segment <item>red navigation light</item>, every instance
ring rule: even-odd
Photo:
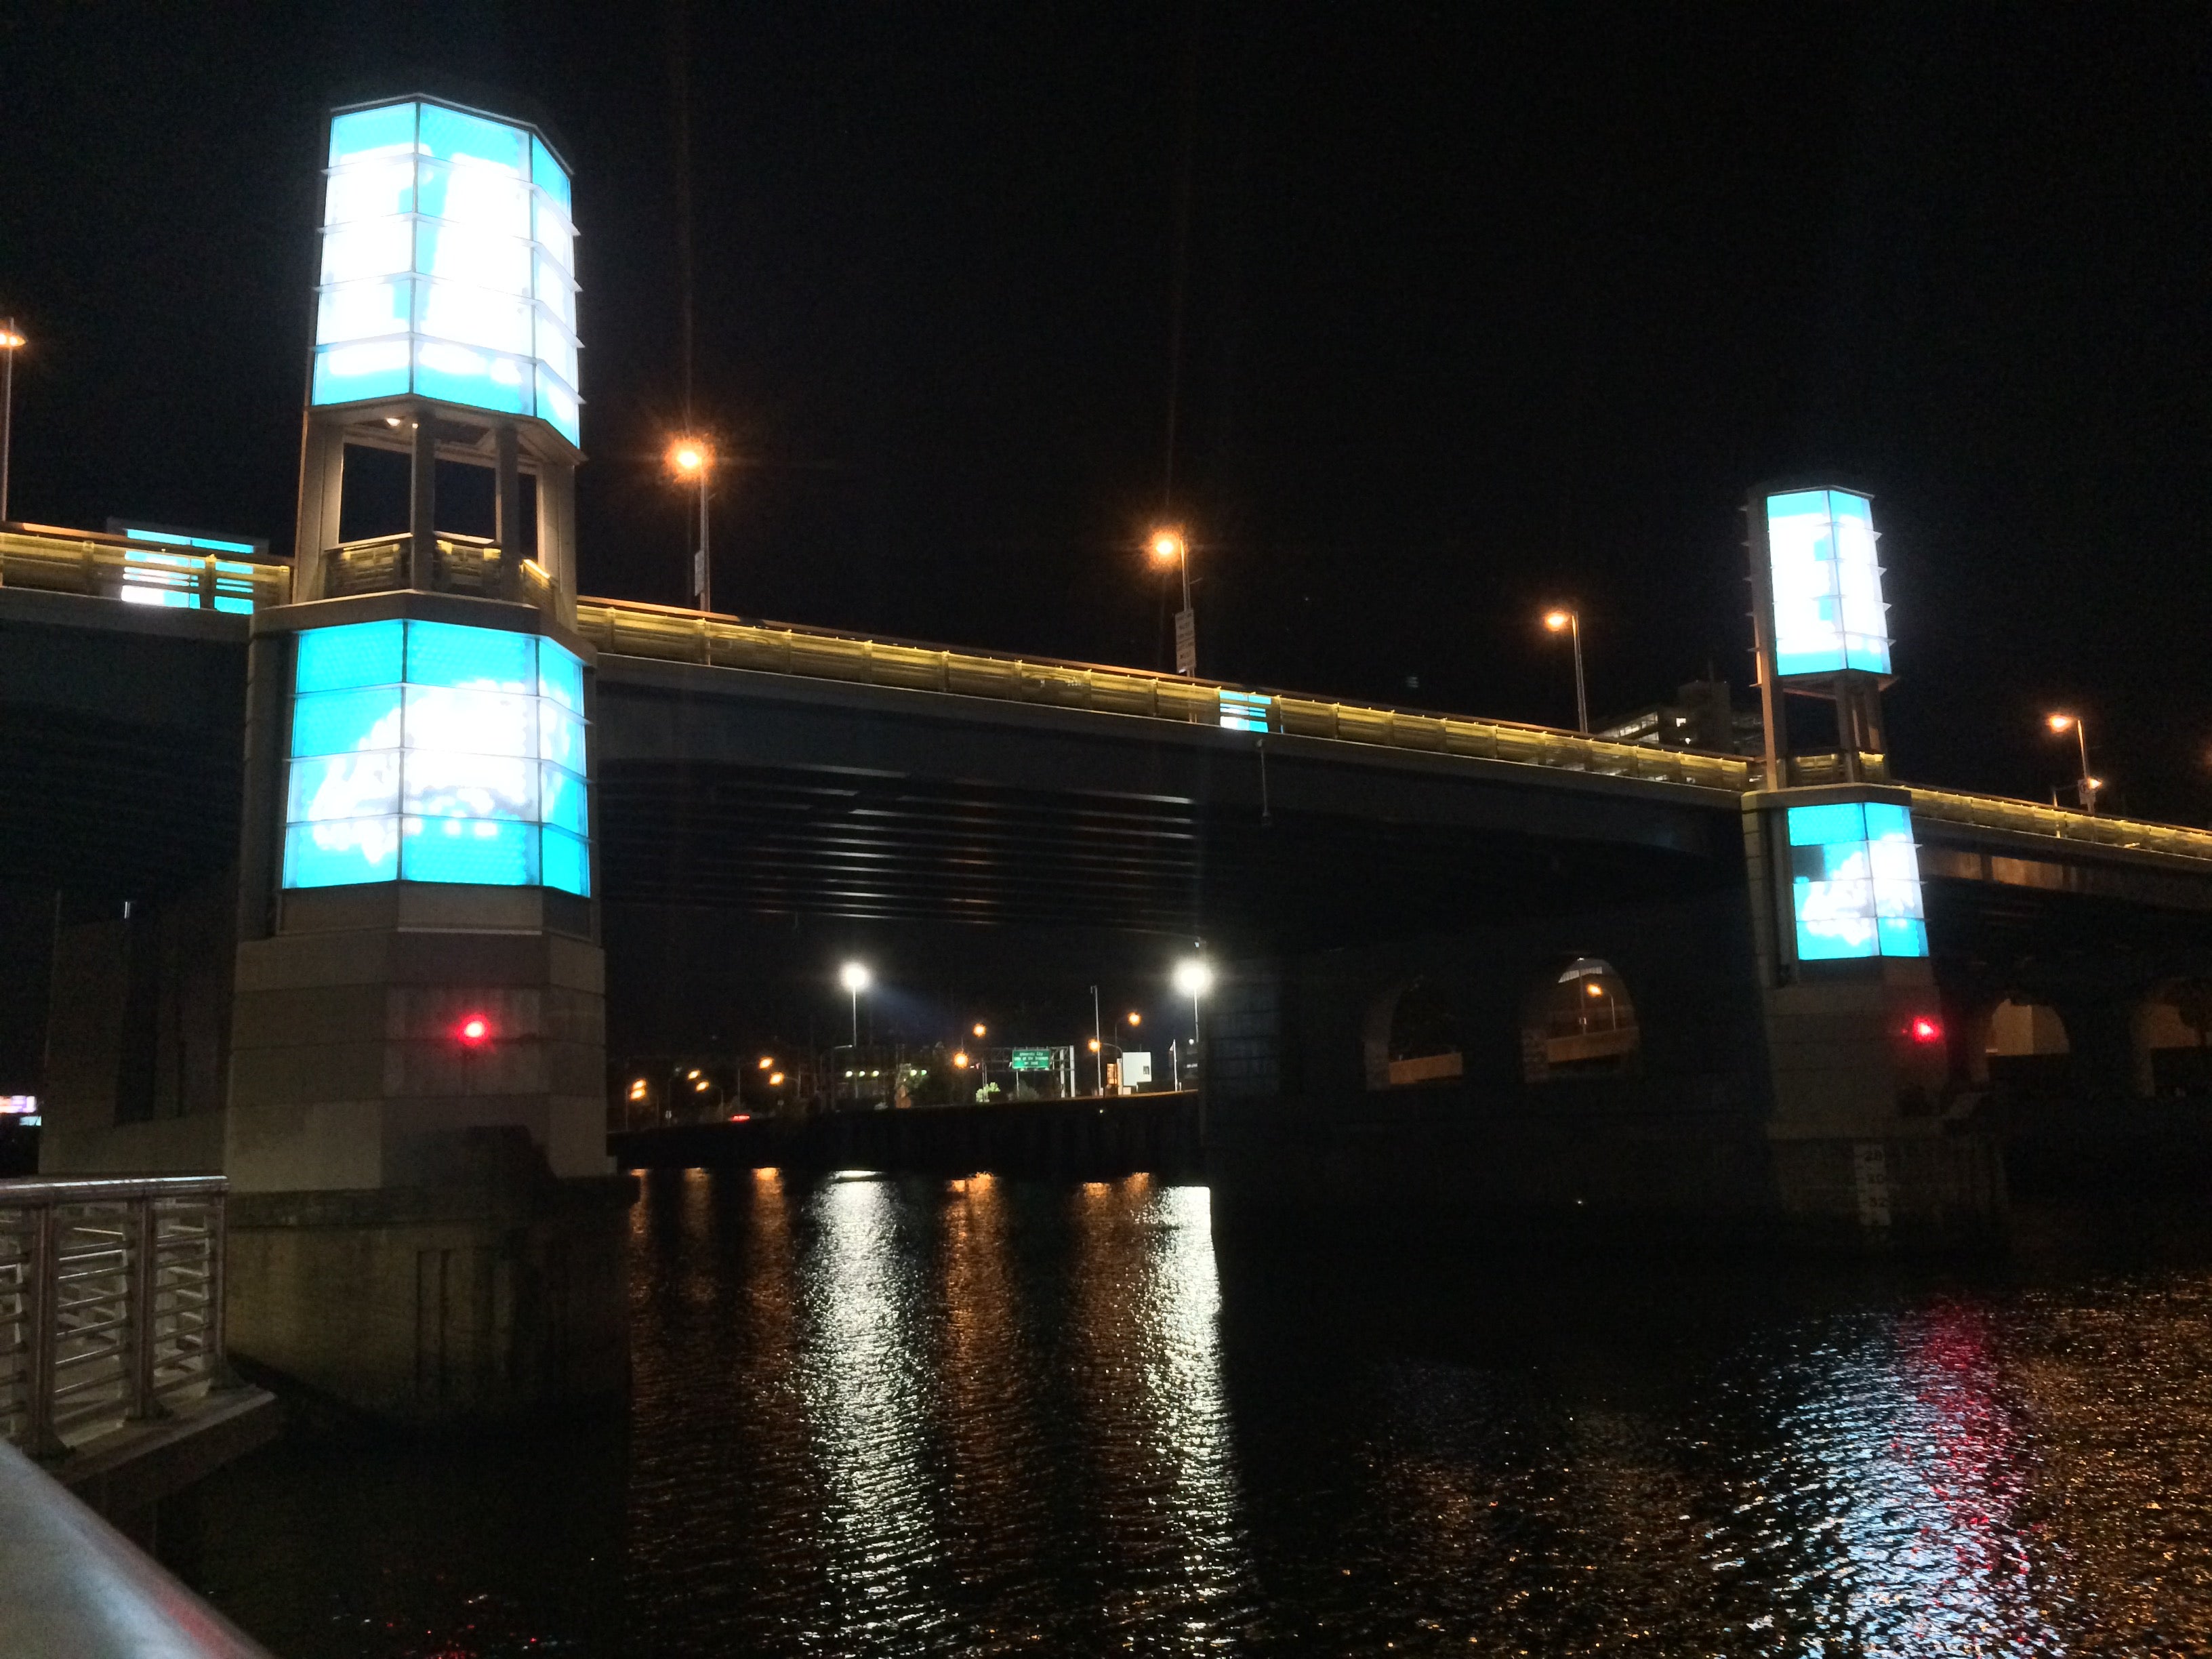
[[[1932,1017],[1923,1015],[1913,1017],[1907,1028],[1908,1035],[1917,1043],[1931,1044],[1942,1042],[1944,1034],[1942,1027],[1939,1021]]]
[[[465,1017],[455,1028],[455,1034],[460,1042],[471,1047],[480,1046],[490,1038],[491,1026],[489,1018],[481,1013],[472,1013]]]
[[[750,1114],[740,1112],[730,1115],[728,1121],[734,1123],[746,1122],[750,1121]]]

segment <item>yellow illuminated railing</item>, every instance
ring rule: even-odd
[[[749,623],[670,608],[616,601],[579,599],[576,626],[599,648],[616,653],[1212,725],[1483,758],[1740,793],[1748,786],[1748,763],[1741,758],[1608,742],[1538,726],[1260,692],[1171,675],[1049,659],[989,655],[799,628]]]
[[[1741,757],[1606,741],[1538,726],[1264,692],[1161,673],[1053,659],[974,653],[796,626],[760,624],[635,602],[580,599],[575,623],[584,636],[608,653],[1379,745],[1741,793],[1759,786],[1757,763]],[[118,537],[26,525],[0,531],[0,586],[104,597],[160,606],[246,612],[290,601],[292,570],[289,564],[210,556]],[[1911,786],[1914,813],[1925,819],[2107,848],[2212,861],[2212,831],[2059,808],[2027,801]],[[333,550],[332,578],[341,591],[374,591],[396,585],[404,538],[380,538]],[[436,545],[442,586],[490,592],[498,566],[498,547],[476,538],[441,535]],[[520,599],[550,606],[554,594],[546,574],[527,560],[519,566]],[[1792,761],[1793,781],[1802,786],[1843,775],[1833,757],[1801,757]],[[1888,776],[1885,757],[1863,757],[1862,772],[1878,781]]]
[[[2160,823],[2002,798],[1910,786],[1913,814],[1919,818],[2094,845],[2206,860],[2212,860],[2212,830]]]
[[[284,564],[190,551],[177,546],[40,526],[0,531],[0,586],[106,598],[167,608],[199,609],[243,614],[289,599],[291,568]]]

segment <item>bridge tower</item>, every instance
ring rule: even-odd
[[[1880,696],[1891,678],[1891,646],[1869,496],[1839,487],[1775,484],[1753,489],[1747,507],[1757,664],[1765,731],[1764,786],[1744,797],[1746,845],[1771,1093],[1768,1132],[1781,1204],[1806,1218],[1885,1235],[1893,1228],[1954,1231],[1993,1220],[2003,1200],[2000,1153],[1993,1139],[1948,1118],[1947,1037],[1930,961],[1909,791],[1888,786]],[[1789,695],[1824,698],[1834,707],[1838,744],[1833,754],[1793,755],[1784,705]]]
[[[593,651],[574,632],[574,477],[580,457],[570,170],[532,125],[416,95],[336,110],[329,119],[319,270],[304,426],[293,602],[253,617],[232,1055],[223,1158],[233,1190],[230,1328],[235,1350],[374,1413],[419,1420],[501,1413],[618,1389],[626,1382],[619,1241],[628,1184],[611,1176],[605,1149],[603,974],[592,832]],[[404,531],[343,540],[348,455],[377,448],[406,454],[411,469]],[[441,527],[438,474],[456,463],[491,471],[496,526],[488,540]]]

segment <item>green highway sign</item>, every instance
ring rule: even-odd
[[[1011,1067],[1016,1071],[1047,1072],[1052,1070],[1052,1054],[1048,1048],[1018,1048],[1012,1051]]]

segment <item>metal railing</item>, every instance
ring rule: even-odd
[[[663,606],[587,599],[577,601],[577,629],[603,652],[994,699],[1424,750],[1740,793],[1748,785],[1748,763],[1742,758],[1605,741],[1537,726],[1296,696],[1152,672],[1049,659],[992,655],[802,627],[747,623]]]
[[[181,1176],[118,1179],[0,1180],[0,1426],[8,1440],[39,1457],[55,1457],[129,1421],[162,1417],[173,1404],[225,1382],[222,1288],[224,1176]]]
[[[1914,815],[1922,818],[2113,848],[2146,852],[2201,860],[2212,860],[2212,830],[2154,823],[2003,798],[1927,788],[1910,785]]]
[[[291,568],[286,564],[188,551],[174,546],[31,525],[0,530],[0,586],[112,599],[151,605],[245,614],[289,601],[291,590]]]
[[[554,596],[549,577],[534,561],[522,560],[516,565],[513,592],[509,592],[501,547],[488,538],[441,532],[433,542],[429,581],[435,590],[485,598],[509,598],[550,610]],[[408,585],[412,538],[405,532],[341,544],[323,554],[322,592],[312,597],[333,598],[394,590]]]

